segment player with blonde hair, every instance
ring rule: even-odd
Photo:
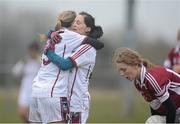
[[[140,54],[133,50],[128,48],[120,48],[115,51],[115,53],[113,59],[113,63],[116,69],[119,73],[120,75],[133,82],[136,88],[141,94],[144,98],[149,104],[151,109],[151,114],[154,115],[165,115],[166,117],[166,123],[169,123],[180,122],[179,117],[180,119],[180,75],[173,71],[169,69],[167,69],[161,66],[156,65],[145,59],[140,56]]]
[[[64,59],[56,54],[52,51],[48,49],[47,56],[48,58],[62,70],[67,70],[71,69],[68,82],[68,90],[70,102],[70,111],[71,123],[86,123],[89,115],[90,103],[90,95],[88,90],[89,80],[91,74],[94,68],[96,59],[96,52],[97,48],[93,48],[93,47],[87,44],[83,44],[72,53],[69,57]],[[73,30],[81,34],[89,36],[96,39],[100,38],[103,34],[103,30],[102,30],[101,26],[96,26],[94,17],[93,17],[89,14],[85,12],[82,12],[77,15],[73,24]]]
[[[57,35],[58,32],[62,27],[67,27],[65,28],[71,29],[71,26],[76,16],[76,12],[68,10],[67,11],[63,11],[60,13],[59,14],[57,17],[56,23],[54,29],[55,30],[50,30],[50,31],[44,34],[40,34],[39,37],[40,35],[40,41],[48,41],[46,40],[53,38],[51,39],[55,41],[53,42],[58,42],[60,39],[59,35]],[[52,32],[54,33],[52,34],[51,34]],[[56,32],[53,31],[58,31]]]

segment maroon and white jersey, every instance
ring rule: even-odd
[[[149,101],[149,103],[152,108],[160,113],[164,114],[166,113],[165,109],[162,105],[162,103],[170,97],[173,102],[178,110],[179,112],[180,108],[180,75],[173,71],[160,66],[157,66],[147,71],[145,67],[142,65],[140,76],[140,81],[136,80],[135,79],[134,84],[137,89],[141,94],[148,103]]]
[[[89,111],[90,97],[88,89],[89,83],[89,78],[93,70],[95,65],[96,55],[96,51],[93,47],[88,44],[83,44],[70,56],[73,61],[75,62],[73,63],[77,66],[70,71],[68,88],[69,92],[70,102],[70,111],[77,112],[86,112],[88,113]]]
[[[173,65],[175,65],[180,64],[180,44],[178,44],[175,48],[171,49],[171,50],[168,55],[168,58],[165,60],[164,65],[166,67],[170,69],[172,69]]]

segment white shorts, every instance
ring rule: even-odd
[[[69,112],[69,104],[66,97],[62,97],[60,98],[32,98],[32,101],[30,105],[29,120],[31,122],[39,122],[48,123],[53,122],[66,121],[67,118],[66,117]]]
[[[79,108],[79,104],[77,108],[77,105],[76,104],[70,105],[70,115],[71,123],[84,123],[82,124],[86,123],[89,116],[90,104],[90,99],[89,98],[85,99],[81,101],[82,103],[80,105],[81,106],[79,110],[78,108]],[[72,104],[72,102],[69,103]]]

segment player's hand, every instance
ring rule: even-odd
[[[53,50],[54,52],[55,48],[55,44],[52,44],[51,41],[45,45],[43,53],[46,55],[47,55],[48,50]]]
[[[58,33],[59,32],[53,31],[55,32],[52,32],[50,36],[51,38],[51,42],[52,44],[56,44],[60,43],[62,38]]]

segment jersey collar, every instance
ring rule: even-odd
[[[141,69],[140,76],[140,80],[141,86],[144,82],[145,75],[146,73],[146,69],[144,65],[142,64]]]

